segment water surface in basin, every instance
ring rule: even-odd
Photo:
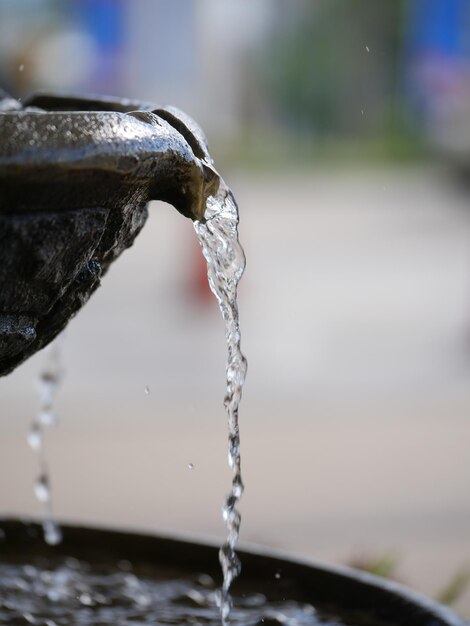
[[[130,561],[124,559],[113,564],[95,563],[64,556],[52,557],[39,556],[31,559],[13,557],[0,562],[0,624],[11,626],[33,624],[39,626],[126,626],[169,624],[220,625],[220,609],[217,603],[217,585],[208,574],[183,574],[169,567],[158,567],[138,564],[134,568]],[[333,613],[318,612],[311,604],[279,597],[269,598],[261,584],[261,591],[252,591],[235,595],[229,621],[236,626],[279,626],[382,626],[376,622],[357,615],[339,619]]]

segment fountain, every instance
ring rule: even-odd
[[[32,354],[52,341],[98,286],[109,266],[134,240],[146,221],[148,201],[160,199],[171,203],[185,216],[202,220],[207,197],[218,189],[220,179],[212,166],[203,134],[190,118],[170,107],[160,108],[131,101],[105,99],[95,100],[42,95],[31,98],[22,105],[0,92],[0,242],[0,375],[6,375]]]
[[[56,337],[89,298],[114,259],[130,246],[145,223],[149,200],[162,199],[193,220],[208,264],[211,287],[218,299],[226,324],[229,349],[227,407],[230,425],[230,457],[234,472],[232,490],[223,507],[230,535],[221,550],[225,579],[221,596],[222,621],[242,625],[269,624],[343,626],[464,626],[449,610],[397,585],[353,570],[290,559],[272,553],[240,552],[244,572],[233,584],[234,607],[229,617],[229,588],[239,569],[234,551],[240,518],[235,507],[244,487],[241,483],[237,415],[245,368],[240,342],[235,300],[236,284],[243,270],[243,256],[236,243],[236,206],[232,195],[215,170],[202,132],[192,120],[176,109],[127,100],[47,95],[34,96],[22,104],[0,91],[0,375],[6,375]],[[185,542],[173,538],[62,526],[62,542],[44,542],[40,526],[30,521],[0,520],[0,624],[35,624],[46,626],[77,624],[219,624],[216,580],[220,579],[216,546]],[[230,240],[228,261],[216,256],[226,235]]]

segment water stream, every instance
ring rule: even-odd
[[[44,350],[46,360],[36,382],[39,398],[39,409],[28,432],[27,439],[30,446],[37,454],[39,462],[39,473],[34,486],[34,492],[37,499],[42,505],[42,523],[45,541],[52,546],[60,543],[62,536],[60,528],[54,518],[52,504],[50,476],[44,445],[44,429],[57,425],[58,419],[54,409],[54,400],[63,375],[61,364],[61,354],[60,337]]]
[[[205,221],[195,222],[195,228],[207,265],[209,285],[217,300],[224,320],[228,355],[226,371],[226,392],[224,403],[228,417],[229,439],[229,453],[228,458],[232,473],[231,492],[224,498],[223,515],[227,530],[227,537],[220,550],[219,556],[223,572],[223,583],[219,600],[223,626],[228,623],[232,602],[229,591],[234,578],[238,576],[241,566],[235,550],[238,541],[241,518],[237,505],[244,489],[241,472],[240,441],[238,411],[247,369],[247,362],[241,351],[241,340],[237,299],[237,288],[245,267],[245,258],[243,250],[238,240],[238,209],[231,191],[221,182],[218,194],[208,199],[204,217]]]

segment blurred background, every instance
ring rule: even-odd
[[[107,94],[177,105],[196,119],[206,131],[216,164],[236,194],[241,212],[240,235],[249,263],[239,292],[243,345],[250,364],[241,411],[242,459],[246,489],[242,503],[242,540],[282,549],[294,554],[377,569],[430,595],[455,602],[458,610],[470,616],[470,479],[470,0],[249,0],[0,0],[0,84],[18,98],[38,89]],[[223,325],[205,282],[203,261],[191,224],[168,205],[154,203],[148,223],[134,246],[113,265],[101,288],[69,327],[62,342],[64,381],[56,400],[61,425],[47,431],[45,441],[52,479],[54,511],[63,520],[221,538],[225,535],[220,510],[230,483],[223,405],[225,351]],[[26,443],[26,433],[39,404],[33,382],[46,358],[40,353],[0,383],[0,513],[40,515],[32,490],[39,462]]]

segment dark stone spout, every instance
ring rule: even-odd
[[[21,104],[0,90],[0,375],[7,374],[54,338],[88,299],[113,261],[132,243],[147,219],[147,205],[150,200],[162,200],[170,203],[183,215],[194,220],[202,219],[207,197],[217,192],[220,180],[212,165],[203,133],[189,117],[174,108],[111,98],[82,98],[42,94],[33,97]]]

